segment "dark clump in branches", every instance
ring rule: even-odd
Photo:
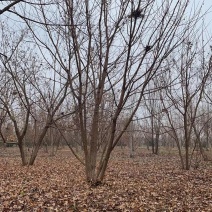
[[[151,50],[152,46],[147,45],[145,48],[146,53],[147,52]]]
[[[137,9],[133,11],[132,12],[129,16],[128,14],[128,18],[134,18],[135,19],[140,18],[144,18],[144,14],[142,14],[142,9]]]

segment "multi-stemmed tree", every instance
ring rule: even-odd
[[[27,31],[22,31],[20,33],[14,33],[8,29],[2,28],[1,29],[3,39],[1,43],[1,60],[0,64],[1,68],[0,76],[1,84],[0,92],[1,90],[0,102],[3,107],[3,111],[9,118],[13,125],[21,155],[22,165],[33,164],[44,137],[46,135],[47,131],[54,122],[54,118],[58,119],[62,115],[58,115],[57,112],[63,104],[63,102],[67,95],[67,80],[56,81],[59,79],[54,75],[57,75],[55,71],[56,69],[53,65],[50,67],[45,65],[45,61],[42,61],[38,55],[34,50],[34,46],[28,45],[26,42],[28,38]],[[34,124],[34,132],[32,132],[31,143],[33,143],[33,149],[28,160],[24,146],[26,136],[29,126]],[[37,111],[42,111],[41,116],[37,116]],[[40,130],[36,130],[38,125]]]

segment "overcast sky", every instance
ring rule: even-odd
[[[200,5],[203,4],[202,12],[203,14],[206,13],[206,15],[202,19],[200,22],[201,25],[204,26],[205,38],[207,41],[212,35],[212,0],[190,0],[190,4],[192,8],[192,12],[194,8],[199,8]],[[19,27],[16,25],[20,25],[20,23],[19,21],[15,21],[17,20],[17,16],[15,16],[6,12],[6,13],[2,14],[4,15],[0,17],[2,18],[6,18],[8,26],[9,25],[11,24],[14,27],[14,26]],[[1,4],[1,0],[0,2],[0,9],[1,9],[8,4],[7,3],[3,2]],[[9,16],[10,17],[8,20],[7,17]],[[10,18],[11,21],[11,23],[9,21]]]
[[[212,0],[205,0],[204,3],[203,7],[203,11],[207,12],[206,16],[205,17],[205,24],[209,25],[208,26],[208,30],[212,35]]]

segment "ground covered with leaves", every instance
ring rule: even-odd
[[[170,155],[156,156],[140,152],[134,159],[128,158],[127,154],[113,154],[103,184],[97,187],[91,187],[85,182],[84,167],[71,155],[70,151],[64,150],[60,150],[55,157],[50,157],[42,155],[37,159],[35,165],[30,167],[21,167],[20,160],[16,155],[0,156],[0,211],[85,211],[193,211],[212,211],[212,163],[208,162],[202,165],[199,169],[187,171],[181,170],[178,158]]]

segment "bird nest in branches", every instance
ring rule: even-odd
[[[132,11],[130,15],[129,14],[128,18],[134,18],[135,19],[140,18],[144,18],[144,14],[142,14],[142,9],[137,9],[133,11]]]

